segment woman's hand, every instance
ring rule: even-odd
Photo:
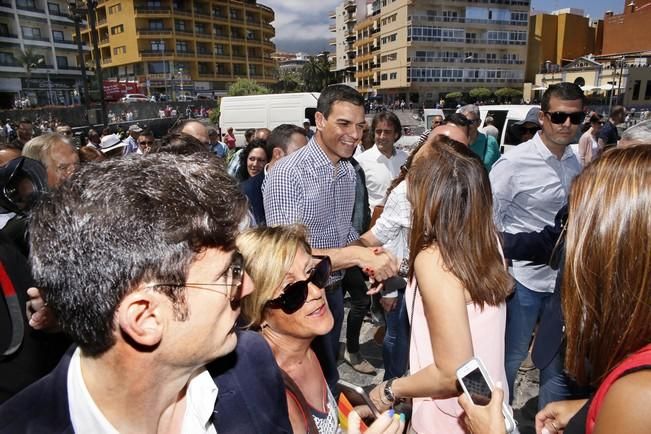
[[[468,396],[464,393],[459,396],[458,401],[465,413],[464,420],[467,430],[473,434],[504,434],[506,430],[502,408],[504,393],[497,383],[492,393],[492,398],[488,405],[482,406],[474,404]]]
[[[386,382],[382,382],[370,391],[369,396],[371,400],[377,409],[381,412],[388,410],[392,405],[383,400],[384,394],[384,387]]]
[[[51,332],[58,331],[58,326],[56,317],[54,313],[47,305],[42,297],[38,288],[31,287],[26,291],[29,298],[26,304],[26,312],[29,323],[30,326],[36,330],[51,331]]]
[[[404,414],[397,414],[392,410],[388,410],[381,414],[368,428],[365,432],[367,434],[400,434],[404,432],[406,418],[405,418]],[[360,425],[362,420],[359,414],[353,409],[348,416],[348,434],[361,434]]]
[[[535,419],[536,434],[551,434],[562,433],[571,418],[584,406],[587,401],[586,399],[579,400],[561,401],[549,403],[541,410],[537,414]]]

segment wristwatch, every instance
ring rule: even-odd
[[[384,397],[388,403],[393,404],[396,402],[396,398],[394,393],[392,389],[392,384],[395,379],[396,378],[392,378],[387,381],[384,386],[383,391]]]

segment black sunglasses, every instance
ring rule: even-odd
[[[316,257],[323,259],[316,264],[307,280],[303,280],[294,282],[285,286],[280,296],[266,302],[265,306],[274,309],[281,309],[288,315],[292,314],[299,310],[306,302],[308,295],[308,284],[311,283],[320,288],[324,288],[329,278],[331,271],[331,262],[329,257]]]
[[[575,112],[571,113],[561,112],[543,112],[549,116],[550,121],[554,124],[564,124],[569,116],[571,124],[576,125],[580,124],[583,120],[585,118],[585,114],[582,112]]]

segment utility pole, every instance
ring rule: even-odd
[[[90,107],[90,94],[86,71],[84,55],[82,43],[80,27],[80,23],[81,17],[77,14],[73,13],[73,18],[75,25],[75,32],[77,41],[77,45],[79,58],[79,64],[81,71],[81,78],[83,86],[83,95],[81,95],[81,99],[85,107],[85,113],[87,118]]]

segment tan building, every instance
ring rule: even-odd
[[[527,28],[530,4],[528,0],[507,0],[497,3],[490,0],[467,1],[461,0],[381,0],[376,2],[370,2],[370,18],[360,21],[358,9],[357,40],[357,83],[359,88],[369,94],[378,94],[386,102],[401,99],[421,105],[432,106],[449,92],[458,91],[466,92],[475,87],[520,87],[523,81],[526,52]]]
[[[358,2],[361,10],[361,2],[354,0],[344,0],[335,10],[329,13],[329,18],[335,22],[329,26],[330,31],[334,33],[336,37],[329,39],[329,45],[334,47],[334,54],[335,58],[331,70],[341,74],[342,82],[350,85],[354,87],[356,85],[355,76],[355,62],[356,52],[354,44],[356,40],[356,34],[354,29],[357,19]]]
[[[604,30],[603,53],[607,55],[649,51],[651,48],[651,0],[619,0],[624,2],[624,13],[615,15],[611,12],[606,13],[604,19]]]
[[[582,56],[601,54],[602,21],[591,23],[589,18],[585,16],[583,10],[567,8],[549,13],[538,13],[530,17],[525,78],[526,82],[533,82],[536,74],[547,71],[555,65],[562,65]]]
[[[210,93],[223,96],[230,84],[238,78],[250,78],[262,84],[270,84],[276,81],[275,62],[270,58],[276,47],[271,41],[276,32],[270,23],[275,19],[273,10],[252,0],[243,1],[229,0],[210,1],[198,0],[191,2],[176,0],[149,1],[140,3],[122,0],[107,0],[99,2],[96,10],[99,45],[101,61],[107,77],[134,78],[141,82],[148,93],[152,95],[165,94],[169,96],[180,94]],[[89,41],[89,32],[85,32],[84,39]]]
[[[32,105],[79,103],[79,95],[83,88],[78,60],[78,47],[74,39],[74,22],[69,18],[67,1],[63,0],[43,0],[21,1],[0,0],[0,106],[10,108],[16,98],[28,98]],[[22,52],[31,52],[37,60],[27,68],[20,60]],[[88,46],[81,48],[88,51]]]
[[[528,100],[539,100],[545,89],[550,85],[562,82],[571,82],[580,85],[588,97],[591,106],[609,106],[612,100],[612,105],[621,104],[629,108],[636,107],[648,107],[651,103],[651,67],[647,65],[651,52],[628,56],[601,56],[595,57],[591,56],[581,57],[554,71],[536,74],[533,84],[529,83],[525,84],[524,93],[524,98]]]

